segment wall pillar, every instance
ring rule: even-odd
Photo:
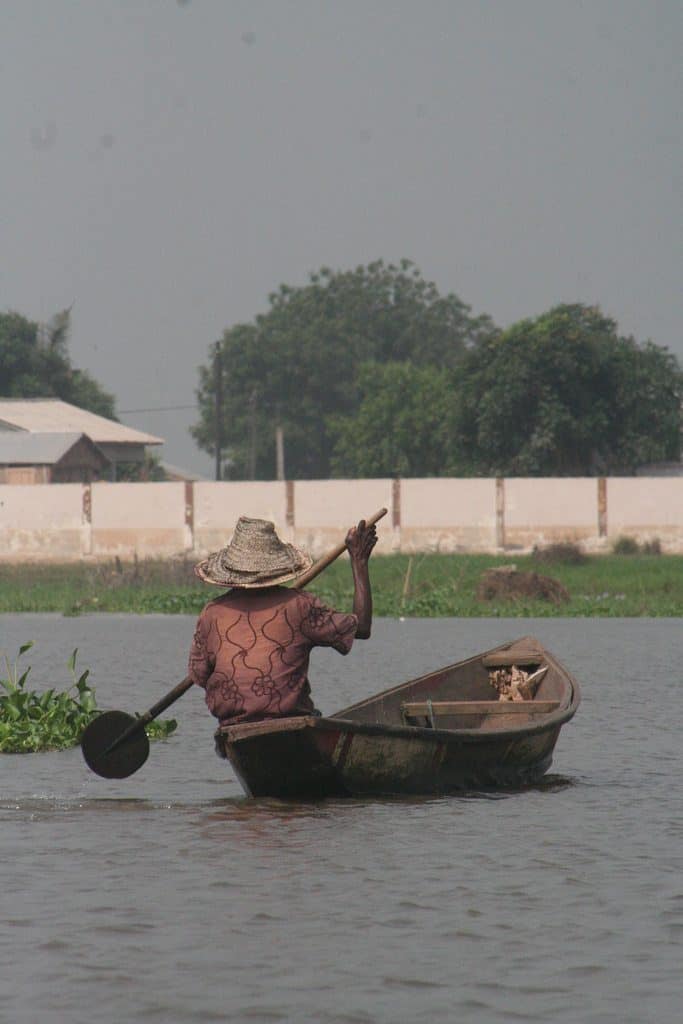
[[[184,490],[184,512],[185,534],[185,551],[193,551],[195,546],[194,523],[194,483],[191,481],[185,481]]]
[[[391,506],[393,535],[392,540],[392,551],[401,551],[401,479],[397,477],[392,480],[392,508]]]
[[[597,481],[598,517],[598,533],[599,537],[603,538],[607,536],[608,521],[607,518],[607,480],[603,477],[599,477]]]
[[[92,526],[92,485],[89,483],[83,485],[82,496],[82,512],[81,551],[83,556],[92,555],[93,551]]]
[[[291,480],[285,480],[285,520],[290,542],[294,542],[295,528],[296,524],[295,519],[295,483]]]
[[[503,550],[505,546],[505,483],[504,478],[497,477],[496,480],[496,512],[495,529],[496,547]]]

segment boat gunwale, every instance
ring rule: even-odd
[[[344,708],[328,717],[335,719],[343,717],[348,712],[355,711],[397,694],[403,689],[411,687],[418,683],[426,682],[431,678],[456,669],[460,669],[470,664],[479,662],[489,655],[507,650],[514,645],[520,645],[525,641],[531,641],[539,647],[541,654],[552,662],[555,668],[571,685],[573,692],[570,707],[573,703],[578,707],[581,697],[580,688],[578,682],[575,678],[536,637],[528,634],[522,637],[505,641],[491,649],[476,654],[462,660],[433,670],[425,674],[405,681],[355,703]]]
[[[350,719],[310,716],[300,716],[241,723],[220,727],[218,731],[230,745],[268,735],[301,731],[309,728],[314,730],[352,732],[368,735],[388,735],[396,737],[428,739],[437,741],[490,742],[499,739],[508,739],[539,733],[562,725],[573,717],[578,707],[578,701],[572,700],[568,706],[546,714],[538,722],[523,724],[510,728],[483,731],[479,728],[459,729],[441,729],[428,727],[356,722]]]

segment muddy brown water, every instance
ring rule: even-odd
[[[683,637],[680,620],[470,620],[378,620],[372,638],[344,659],[330,651],[313,652],[313,690],[323,711],[331,712],[377,690],[526,633],[536,634],[580,678],[584,700],[575,719],[562,730],[552,770],[541,785],[521,792],[428,799],[339,800],[308,804],[249,800],[212,748],[213,723],[197,690],[186,695],[171,711],[180,722],[176,736],[153,746],[147,764],[131,779],[110,783],[89,773],[78,751],[1,758],[2,875],[0,941],[0,1020],[10,1022],[245,1022],[318,1021],[330,1024],[377,1022],[537,1022],[608,1024],[678,1021],[683,1000],[683,758],[682,727]],[[0,615],[0,646],[12,652],[31,639],[32,686],[65,685],[67,657],[78,646],[80,664],[91,667],[100,706],[143,712],[183,676],[194,621],[186,617]]]

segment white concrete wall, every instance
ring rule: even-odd
[[[81,557],[84,537],[83,500],[83,487],[79,484],[49,485],[0,485],[0,560],[29,559],[77,559]]]
[[[294,489],[293,513],[295,525],[294,542],[317,557],[343,539],[346,530],[361,518],[369,517],[384,507],[388,509],[388,515],[383,518],[378,529],[377,553],[387,553],[394,549],[394,540],[391,511],[393,480],[385,479],[306,481],[296,482]]]
[[[492,479],[468,479],[432,478],[428,479],[406,479],[401,481],[401,499],[400,520],[401,550],[410,552],[425,551],[490,550],[496,547],[496,481]]]
[[[510,478],[504,480],[504,546],[526,548],[560,541],[581,542],[594,540],[598,535],[598,480],[594,478]]]
[[[188,544],[185,527],[184,483],[97,483],[92,485],[92,554],[99,556],[128,558],[134,555],[141,557],[167,556],[184,551]]]
[[[240,515],[270,520],[275,523],[276,529],[282,538],[291,541],[286,521],[286,484],[280,481],[249,482],[198,482],[194,484],[194,551],[204,554],[222,548],[229,540]]]
[[[641,541],[659,539],[663,547],[672,550],[680,550],[683,546],[683,477],[639,477],[635,478],[610,478],[607,482],[607,536],[613,541],[618,535],[627,535],[635,537]]]
[[[72,560],[82,558],[200,556],[227,543],[240,513],[274,521],[280,535],[318,555],[340,540],[349,525],[385,506],[390,512],[380,523],[378,553],[392,552],[525,549],[559,540],[579,541],[589,550],[604,550],[620,534],[628,534],[642,541],[658,538],[666,551],[683,551],[683,477],[632,477],[599,481],[594,478],[562,479],[414,479],[395,481],[390,479],[283,482],[168,483],[118,484],[0,485],[0,560]]]

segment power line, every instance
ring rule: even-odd
[[[176,405],[161,407],[142,408],[119,410],[119,414],[145,413],[150,412],[171,411],[197,409],[199,408],[197,404],[191,405]]]

